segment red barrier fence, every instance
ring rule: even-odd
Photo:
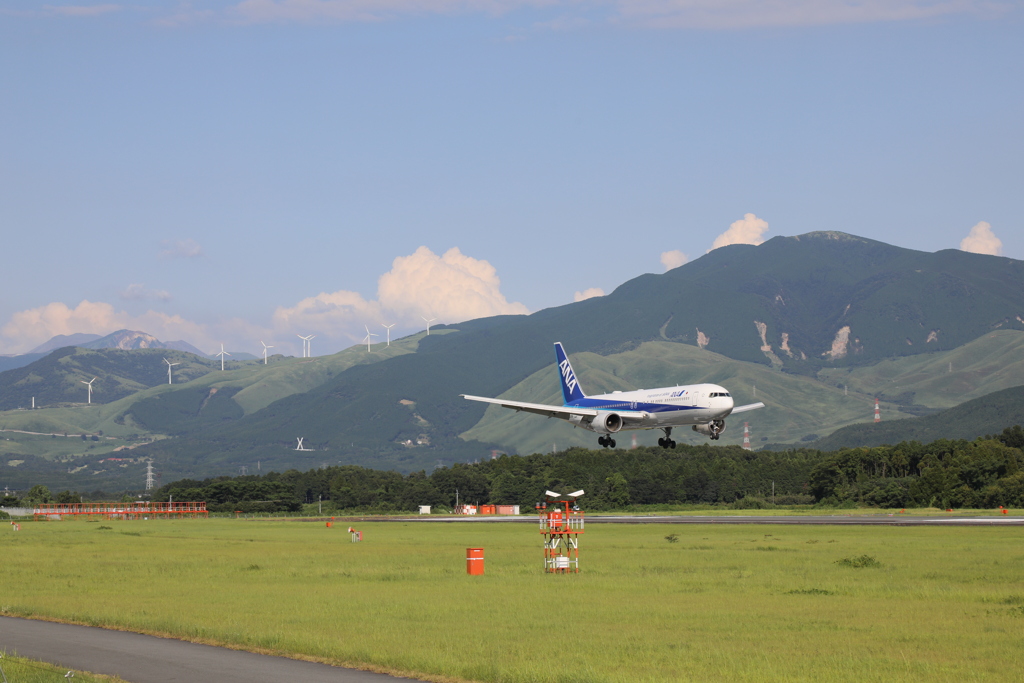
[[[100,503],[38,504],[34,507],[33,515],[37,518],[46,517],[59,519],[64,516],[100,516],[106,518],[136,519],[147,516],[164,517],[209,517],[205,502],[134,502],[130,503]]]

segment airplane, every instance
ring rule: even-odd
[[[464,399],[494,404],[517,411],[524,411],[565,420],[576,426],[599,434],[598,443],[603,447],[615,448],[616,443],[613,435],[623,430],[641,430],[660,429],[666,435],[657,442],[663,448],[676,448],[676,443],[671,438],[672,428],[691,425],[694,430],[717,441],[726,428],[724,417],[764,407],[762,402],[735,407],[733,399],[725,388],[714,384],[689,385],[588,396],[583,391],[560,342],[554,343],[564,402],[564,406],[556,406],[466,395],[461,395]]]

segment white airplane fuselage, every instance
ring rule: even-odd
[[[598,433],[604,434],[627,430],[661,428],[669,426],[703,425],[716,420],[721,420],[730,415],[734,406],[733,398],[725,388],[711,383],[630,391],[618,391],[608,394],[586,396],[566,403],[566,407],[584,408],[599,411],[598,416],[572,415],[568,421],[577,426]],[[614,420],[602,419],[604,413],[626,417],[620,424]]]

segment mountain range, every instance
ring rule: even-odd
[[[439,327],[391,345],[401,352],[390,353],[383,344],[349,349],[334,356],[243,366],[226,374],[205,372],[190,382],[128,394],[88,416],[82,407],[0,415],[10,425],[36,424],[40,431],[62,424],[105,429],[108,436],[157,438],[131,451],[136,458],[153,458],[168,477],[233,473],[240,467],[284,468],[349,463],[407,471],[486,457],[494,450],[524,453],[594,443],[593,435],[561,423],[467,402],[460,393],[557,402],[552,343],[561,340],[571,355],[584,390],[594,392],[710,381],[727,386],[738,401],[763,400],[767,408],[745,415],[758,443],[808,443],[871,417],[874,399],[880,396],[885,417],[925,415],[1024,381],[1024,262],[951,250],[928,254],[836,232],[819,232],[793,237],[777,237],[762,244],[725,246],[667,273],[641,275],[610,294],[524,316],[499,316]],[[334,368],[302,383],[292,376],[310,366]],[[743,423],[734,418],[722,443],[739,443]],[[0,372],[0,401],[10,384]],[[658,434],[640,433],[641,443],[653,442]],[[298,436],[309,450],[295,451]]]
[[[144,349],[171,349],[203,356],[208,355],[183,340],[164,342],[145,332],[122,329],[105,336],[86,334],[58,335],[28,353],[45,353],[60,348],[71,346],[88,349],[119,349],[123,350]]]

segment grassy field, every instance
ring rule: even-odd
[[[0,667],[9,683],[56,683],[70,679],[87,683],[99,682],[120,683],[123,679],[86,673],[74,669],[72,677],[67,676],[68,670],[49,664],[11,655],[4,654],[0,650]]]
[[[581,542],[581,575],[555,576],[541,573],[541,541],[533,524],[377,522],[357,524],[366,541],[352,545],[342,523],[330,530],[320,522],[221,520],[37,522],[3,535],[0,612],[136,630],[399,672],[418,672],[434,678],[503,682],[736,680],[749,681],[915,681],[1016,680],[1024,671],[1024,578],[1019,528],[992,528],[592,525]],[[486,548],[486,575],[470,578],[464,570],[465,547]]]

